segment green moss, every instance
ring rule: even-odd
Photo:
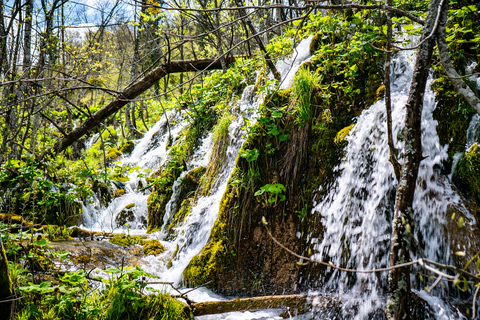
[[[24,220],[22,216],[17,215],[13,215],[5,213],[1,213],[0,216],[0,221],[6,224],[8,223],[13,224],[21,224],[19,225],[26,223]]]
[[[144,243],[144,237],[136,235],[134,236],[127,235],[125,234],[120,234],[122,235],[117,235],[110,238],[109,242],[113,244],[127,247],[129,246],[138,244],[143,245]]]
[[[122,154],[127,155],[131,153],[134,150],[135,146],[133,141],[131,140],[127,140],[120,148],[119,150]]]
[[[129,209],[134,207],[135,205],[135,203],[132,203],[128,204],[126,207],[125,205],[125,209]]]
[[[143,245],[143,251],[145,255],[145,256],[152,255],[157,255],[164,252],[165,250],[164,246],[157,240],[155,239],[150,239],[152,240],[147,240]]]
[[[185,281],[191,285],[195,286],[199,285],[204,284],[213,279],[215,279],[218,272],[217,267],[217,261],[223,258],[225,250],[222,245],[222,241],[213,241],[208,244],[204,248],[197,256],[193,257],[183,274]]]
[[[106,154],[106,160],[108,161],[112,161],[116,159],[122,155],[122,154],[118,149],[114,148],[110,148]]]
[[[477,203],[480,203],[480,147],[477,142],[470,147],[467,151],[459,160],[457,164],[457,169],[454,173],[453,177],[453,181],[457,184],[459,188],[463,191],[472,199]]]
[[[335,144],[339,146],[343,145],[345,141],[345,140],[349,133],[353,128],[355,124],[351,124],[351,125],[344,128],[338,132],[334,140]]]
[[[199,254],[192,259],[183,274],[185,283],[186,282],[193,285],[199,285],[204,284],[210,281],[209,287],[213,288],[218,286],[217,282],[219,279],[218,275],[225,266],[229,264],[228,259],[233,257],[230,255],[225,255],[225,249],[223,245],[226,228],[226,220],[228,216],[228,212],[230,204],[236,193],[235,187],[229,184],[226,191],[223,196],[220,205],[219,213],[216,221],[213,227],[209,241]]]

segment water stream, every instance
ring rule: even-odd
[[[388,253],[390,249],[391,225],[395,192],[397,185],[392,166],[388,160],[389,155],[386,128],[385,102],[380,100],[362,113],[347,138],[348,143],[342,163],[336,168],[340,175],[331,191],[322,201],[314,206],[313,213],[321,216],[325,231],[321,239],[309,239],[316,251],[314,258],[324,261],[332,261],[335,265],[352,269],[367,270],[388,267]],[[420,254],[429,259],[448,263],[450,259],[443,230],[446,223],[445,214],[448,204],[456,203],[461,207],[460,197],[453,190],[448,180],[439,178],[439,170],[446,159],[448,146],[441,146],[436,131],[437,121],[433,119],[433,111],[435,107],[435,98],[429,82],[424,96],[424,104],[422,116],[422,154],[429,157],[421,162],[413,207],[414,211],[414,233],[418,246],[423,249]],[[373,274],[351,274],[334,270],[327,270],[327,277],[318,283],[324,282],[323,291],[343,294],[348,298],[344,308],[357,307],[356,319],[369,319],[376,312],[384,308],[384,304],[377,301],[385,301],[389,273]],[[400,52],[392,62],[392,96],[393,140],[397,150],[403,150],[402,131],[404,123],[405,106],[411,81],[414,57],[406,52]],[[452,313],[450,319],[457,319],[457,315]],[[475,221],[465,208],[465,214]]]

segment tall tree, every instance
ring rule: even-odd
[[[406,108],[405,123],[403,131],[405,136],[404,143],[404,157],[396,194],[390,255],[390,267],[410,261],[410,235],[413,227],[413,203],[419,166],[423,158],[422,154],[421,131],[421,118],[423,106],[423,97],[430,68],[435,41],[435,34],[438,24],[440,11],[447,7],[443,0],[431,0],[428,12],[416,57],[416,62]],[[390,320],[410,319],[412,312],[410,273],[410,267],[393,268],[389,274],[389,279],[387,315]]]

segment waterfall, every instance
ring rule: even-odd
[[[320,215],[325,232],[321,238],[311,238],[310,242],[315,250],[313,258],[346,268],[362,270],[368,270],[387,267],[390,247],[392,213],[394,208],[394,196],[397,186],[392,166],[388,160],[389,154],[384,100],[380,100],[362,113],[347,138],[348,144],[345,151],[345,157],[335,170],[340,174],[327,196],[319,203],[314,203],[313,214]],[[445,222],[445,214],[448,204],[455,203],[461,207],[461,199],[453,190],[448,180],[439,178],[439,169],[447,158],[447,146],[441,146],[436,131],[437,122],[432,117],[435,106],[435,98],[429,80],[424,96],[424,104],[422,116],[422,151],[424,156],[428,156],[420,165],[413,207],[414,211],[413,221],[415,237],[426,258],[437,261],[449,261],[446,239],[443,233]],[[376,300],[385,300],[389,273],[367,274],[352,274],[327,268],[326,278],[321,280],[324,292],[334,292],[348,296],[345,308],[354,306],[358,309],[355,319],[367,319],[385,306]],[[392,124],[394,145],[397,150],[403,150],[402,129],[404,125],[405,109],[414,66],[412,53],[400,52],[392,62],[391,80],[392,84]]]
[[[238,153],[245,139],[244,118],[251,119],[250,126],[256,122],[256,111],[265,97],[265,92],[257,93],[254,86],[250,85],[245,88],[240,100],[236,102],[237,107],[231,109],[234,117],[228,129],[229,137],[226,162],[223,169],[214,182],[208,196],[199,197],[192,207],[191,211],[182,224],[175,229],[176,239],[166,240],[167,233],[165,229],[167,223],[177,208],[174,207],[181,191],[181,179],[191,170],[201,166],[207,166],[212,150],[212,134],[206,135],[187,163],[187,168],[174,183],[172,187],[173,193],[167,205],[162,230],[150,235],[160,240],[167,250],[158,257],[149,256],[144,258],[144,269],[150,273],[159,275],[163,281],[173,282],[178,285],[182,279],[182,273],[190,261],[205,246],[219,211],[220,202],[227,187],[228,180],[233,171]],[[135,233],[145,233],[144,224],[147,218],[147,199],[150,192],[137,187],[145,184],[135,171],[128,175],[129,180],[125,185],[125,194],[114,199],[106,208],[102,207],[100,200],[95,198],[91,199],[91,203],[84,206],[83,217],[83,226],[93,230],[124,231],[123,227],[115,224],[115,215],[128,205],[133,203],[134,221],[129,224],[131,231]],[[163,116],[136,144],[130,156],[121,159],[120,165],[137,165],[142,172],[148,169],[155,169],[164,164],[168,156],[167,146],[169,134],[166,121],[167,117],[176,124],[170,128],[172,137],[176,137],[187,124],[182,114],[176,114],[168,111],[167,116]],[[296,71],[304,61],[310,57],[309,48],[312,36],[302,40],[294,51],[291,58],[277,63],[277,67],[282,76],[282,88],[288,88],[291,84]],[[166,262],[171,258],[174,251],[177,252],[168,269]],[[208,299],[212,299],[212,293],[207,293]]]

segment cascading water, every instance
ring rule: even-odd
[[[385,102],[382,100],[377,102],[359,116],[356,124],[347,138],[348,143],[342,163],[336,168],[339,176],[329,193],[320,203],[314,205],[313,214],[321,215],[325,232],[320,239],[309,239],[316,251],[313,258],[323,261],[332,261],[335,265],[350,269],[369,270],[388,266],[388,254],[390,249],[391,225],[395,191],[397,186],[392,166],[388,160],[389,154],[386,129]],[[421,162],[414,202],[414,234],[420,248],[423,248],[422,256],[435,261],[449,261],[446,239],[443,233],[445,221],[445,214],[448,204],[455,203],[461,208],[460,197],[454,192],[446,179],[439,179],[438,170],[447,156],[447,146],[441,146],[436,131],[437,123],[432,116],[435,105],[434,95],[428,82],[424,98],[424,104],[422,116],[422,152],[427,158]],[[356,307],[355,319],[368,319],[378,310],[384,309],[384,304],[376,301],[385,301],[388,273],[372,274],[352,274],[328,269],[326,278],[322,279],[324,291],[339,293],[348,297],[344,308]],[[392,62],[392,124],[394,143],[397,150],[402,150],[403,146],[401,132],[404,122],[405,106],[412,77],[414,57],[405,52],[400,52]],[[473,217],[464,210],[466,215]]]
[[[141,189],[147,185],[144,176],[150,171],[161,165],[165,162],[168,153],[167,146],[170,135],[173,139],[186,125],[181,116],[170,112],[165,116],[152,127],[136,145],[130,156],[125,158],[120,161],[120,166],[134,166],[137,168],[128,173],[128,180],[125,184],[117,181],[116,185],[112,185],[112,190],[119,188],[124,190],[124,194],[114,199],[105,208],[102,204],[101,200],[94,196],[89,203],[83,207],[83,226],[88,229],[98,231],[120,231],[124,229],[124,225],[119,224],[115,221],[117,214],[123,210],[126,206],[134,204],[130,209],[133,214],[133,218],[128,221],[130,229],[136,230],[141,229],[145,229],[147,216],[147,199],[150,192]],[[177,124],[169,129],[167,123],[167,116],[171,120],[175,120]]]
[[[167,232],[165,228],[172,215],[176,210],[175,206],[181,189],[181,180],[187,172],[200,166],[207,166],[212,152],[212,134],[206,137],[187,163],[187,169],[175,182],[173,186],[173,195],[167,204],[162,231],[149,235],[160,240],[167,250],[158,257],[151,256],[145,257],[143,268],[150,273],[159,275],[162,280],[179,284],[182,278],[183,271],[193,257],[200,252],[206,243],[218,214],[220,202],[235,164],[238,153],[244,141],[244,118],[255,119],[258,106],[263,100],[265,93],[256,94],[254,86],[248,86],[244,91],[237,107],[232,110],[235,114],[229,129],[229,145],[227,151],[227,158],[222,171],[218,176],[213,184],[208,196],[198,198],[182,225],[176,228],[174,239],[166,241]],[[145,186],[145,181],[138,177],[138,173],[133,172],[128,176],[129,180],[125,187],[125,194],[113,200],[106,209],[102,207],[100,201],[96,199],[84,208],[84,226],[90,229],[97,230],[122,231],[122,226],[115,224],[115,215],[129,204],[134,204],[133,208],[135,216],[135,221],[129,224],[131,232],[138,233],[145,232],[137,229],[144,229],[144,225],[147,215],[147,200],[149,192],[141,190],[140,186]],[[164,116],[155,126],[151,128],[137,144],[131,155],[121,160],[121,164],[138,166],[141,171],[157,168],[163,164],[168,156],[167,145],[170,134],[166,126],[166,120]],[[310,57],[309,50],[311,37],[301,41],[295,50],[292,58],[276,65],[282,76],[283,87],[288,87],[291,83],[294,75],[300,64]],[[169,113],[168,118],[175,118],[176,125],[171,128],[171,136],[175,138],[186,125],[181,115],[176,115]],[[195,301],[220,299],[204,289],[193,291]],[[247,313],[241,317],[246,319],[273,318],[280,312],[260,312],[259,314]],[[167,267],[167,262],[176,250],[175,258],[171,260],[171,266]]]

